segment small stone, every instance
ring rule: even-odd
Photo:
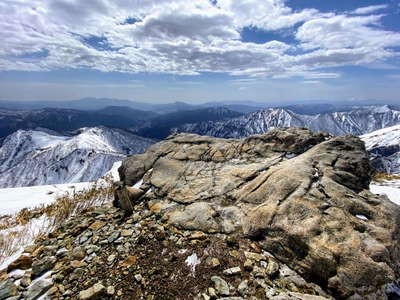
[[[134,275],[135,280],[139,283],[141,283],[142,279],[143,279],[141,274],[138,274]]]
[[[225,296],[229,296],[230,294],[229,286],[225,280],[218,276],[212,276],[211,279],[214,283],[216,292],[218,295]]]
[[[249,281],[245,280],[241,282],[238,287],[238,291],[241,296],[245,296],[246,293],[248,289],[248,282]]]
[[[135,264],[136,264],[137,258],[136,256],[128,256],[127,259],[126,259],[120,264],[121,266],[126,268],[131,266]]]
[[[122,230],[121,232],[121,236],[125,237],[129,237],[132,236],[132,235],[134,231],[132,230]]]
[[[8,277],[14,279],[12,280],[17,280],[22,278],[24,275],[25,271],[18,269],[13,271],[9,273],[8,272]]]
[[[99,299],[106,294],[106,289],[102,284],[98,283],[97,283],[88,289],[84,290],[79,293],[79,299],[83,300],[98,299]]]
[[[191,240],[199,239],[201,240],[206,238],[207,236],[204,232],[198,231],[200,232],[195,232],[190,235],[189,238]]]
[[[223,274],[228,275],[236,275],[240,273],[241,273],[241,271],[240,267],[232,267],[234,268],[230,268],[223,271]]]
[[[0,285],[0,300],[1,300],[18,295],[17,286],[10,280],[5,280],[7,281],[3,281]]]
[[[218,258],[210,257],[209,256],[206,260],[206,263],[212,267],[215,268],[219,266],[220,264],[220,262]]]
[[[23,287],[28,287],[31,283],[32,282],[30,278],[31,276],[30,274],[26,274],[21,278],[20,283],[20,285]]]
[[[97,230],[103,227],[106,223],[101,221],[97,221],[93,223],[88,227],[91,229],[96,231]]]
[[[70,264],[73,268],[81,268],[87,266],[87,263],[83,262],[85,261],[81,261],[73,260],[75,261],[71,261]]]
[[[109,264],[111,264],[115,261],[116,257],[115,255],[110,255],[109,257],[108,255],[107,262]]]
[[[108,243],[112,243],[118,239],[120,235],[120,232],[118,231],[114,231],[108,239],[108,241],[107,239]]]
[[[265,258],[262,254],[251,252],[249,252],[245,251],[244,254],[246,258],[247,259],[258,262],[259,261],[265,259]]]
[[[73,259],[77,260],[81,260],[86,257],[86,252],[84,248],[82,247],[77,247],[72,250],[72,255]]]
[[[114,295],[115,294],[115,290],[114,286],[108,286],[107,289],[107,294],[110,295]]]
[[[25,295],[24,299],[30,300],[37,299],[48,291],[52,286],[52,281],[48,279],[40,279],[32,284],[28,289]]]
[[[253,268],[253,262],[251,260],[247,259],[244,263],[244,268],[247,270],[251,271]]]
[[[57,256],[55,257],[61,258],[65,257],[66,255],[67,257],[68,251],[66,248],[62,248],[58,250],[55,255]]]
[[[24,270],[31,268],[32,264],[32,260],[31,256],[26,255],[22,255],[14,261],[8,266],[7,271],[8,272],[10,272],[17,269]]]
[[[240,252],[236,250],[232,250],[230,251],[229,252],[229,253],[232,257],[237,258],[241,257],[240,256]]]
[[[81,235],[79,239],[79,243],[82,244],[86,243],[93,235],[93,233],[91,231],[87,231],[85,232]]]
[[[36,248],[31,254],[32,257],[36,257],[40,255],[42,252],[44,248],[43,246],[40,246]]]
[[[212,298],[210,296],[204,293],[203,294],[202,292],[201,297],[200,299],[205,300],[209,300]]]
[[[33,262],[32,267],[32,278],[34,278],[38,277],[48,271],[54,267],[56,260],[56,258],[54,257],[45,257],[45,258],[41,260],[37,260]]]
[[[255,277],[259,277],[264,278],[265,276],[265,269],[261,268],[257,266],[254,266],[253,271],[253,273]]]
[[[208,287],[208,294],[211,296],[209,297],[215,298],[217,297],[216,290],[214,288],[210,287],[209,289]]]
[[[267,267],[265,272],[270,276],[272,276],[276,275],[279,271],[279,263],[277,262],[273,259],[269,259]]]
[[[57,294],[58,288],[54,286],[52,287],[47,291],[47,295],[50,296],[54,295],[56,292]]]
[[[43,253],[47,256],[51,256],[55,255],[58,249],[58,247],[56,246],[45,246],[43,250]]]

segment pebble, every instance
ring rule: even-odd
[[[220,277],[218,276],[212,276],[211,279],[214,282],[215,288],[217,295],[224,296],[228,296],[230,295],[230,291],[228,283]]]
[[[236,275],[240,273],[241,273],[241,268],[237,266],[237,267],[230,268],[223,271],[223,274],[228,275]]]
[[[101,283],[97,283],[88,289],[84,290],[79,293],[79,299],[84,300],[97,299],[101,299],[101,295],[102,296],[106,293],[106,289]]]

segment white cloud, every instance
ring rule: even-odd
[[[380,10],[388,8],[388,5],[384,4],[382,5],[375,5],[364,7],[357,8],[357,9],[352,12],[352,13],[357,14],[363,15],[365,14],[369,14],[377,11]]]
[[[302,22],[322,15],[315,9],[307,9],[295,12],[290,8],[286,6],[283,0],[248,0],[244,1],[230,0],[218,0],[217,5],[222,9],[231,13],[234,17],[237,27],[253,26],[267,30],[277,30],[290,27]]]
[[[209,0],[115,0],[97,0],[89,1],[67,0],[2,0],[0,4],[0,70],[42,71],[60,69],[88,68],[106,72],[113,71],[131,73],[143,72],[194,75],[204,72],[220,72],[241,76],[283,78],[300,76],[306,79],[335,78],[341,75],[333,72],[320,72],[319,69],[348,65],[363,65],[382,64],[385,59],[399,54],[391,47],[400,46],[400,33],[392,32],[379,27],[381,16],[321,13],[315,9],[294,10],[287,6],[283,0],[218,0],[214,6]],[[296,24],[300,26],[295,35],[297,40],[290,44],[275,40],[260,44],[241,41],[241,32],[247,25],[259,30],[278,30],[289,29],[293,31]],[[360,8],[358,12],[374,12],[384,6]],[[236,83],[247,84],[254,82],[250,80]],[[135,22],[124,22],[129,18]],[[96,45],[96,39],[101,46]]]
[[[309,80],[307,81],[303,81],[304,84],[319,84],[322,82],[320,81],[313,80]]]
[[[320,18],[311,20],[304,23],[298,30],[295,37],[300,41],[303,48],[309,50],[320,48],[327,49],[332,49],[355,48],[360,49],[364,47],[368,48],[372,51],[389,47],[400,46],[400,33],[382,30],[371,25],[378,25],[381,17],[380,15],[364,16],[354,16],[338,15],[330,18]]]

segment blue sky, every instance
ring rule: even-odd
[[[191,103],[225,100],[249,100],[282,103],[293,103],[308,100],[397,100],[400,93],[400,1],[345,0],[333,1],[309,0],[191,0],[96,0],[88,1],[66,0],[33,0],[29,1],[3,0],[0,4],[0,100],[67,100],[88,97],[104,97],[156,102],[185,101]]]

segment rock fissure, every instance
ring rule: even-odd
[[[152,176],[152,182],[157,177],[162,184],[158,186],[164,191],[163,197],[178,204],[161,212],[166,223],[188,230],[197,230],[213,234],[218,233],[229,234],[242,233],[262,241],[266,251],[282,253],[278,258],[292,267],[339,298],[345,298],[355,294],[366,296],[372,293],[381,293],[385,281],[389,284],[393,279],[393,264],[374,262],[373,257],[378,257],[382,247],[390,243],[399,252],[393,233],[387,234],[380,240],[376,238],[384,231],[394,231],[398,223],[394,221],[398,207],[384,200],[378,204],[373,195],[367,192],[371,171],[364,145],[357,137],[328,137],[299,128],[275,129],[266,134],[239,140],[216,139],[188,134],[179,134],[153,147],[153,151],[163,153],[164,149],[175,148],[166,155],[171,161],[158,160],[154,167],[157,171]],[[357,272],[366,267],[380,279],[366,284],[367,272]],[[171,178],[172,184],[162,180],[163,176],[167,177],[167,164],[173,166]],[[322,261],[330,266],[328,272],[318,267]],[[174,157],[185,158],[182,166],[174,162]],[[357,246],[368,241],[377,241],[366,248]],[[358,218],[358,214],[367,218],[368,222]],[[198,168],[203,171],[195,173],[191,170]],[[202,140],[207,140],[207,148],[203,144]],[[295,157],[287,156],[287,153],[294,153]],[[277,249],[269,245],[280,245]],[[123,163],[130,165],[129,159]],[[363,198],[358,194],[363,190]]]

